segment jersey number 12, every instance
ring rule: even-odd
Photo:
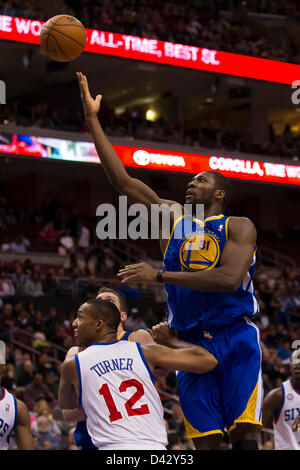
[[[121,393],[126,391],[129,387],[136,387],[136,392],[132,396],[125,404],[125,408],[129,417],[134,416],[141,415],[145,415],[150,413],[148,405],[144,404],[139,407],[133,408],[133,407],[137,402],[144,394],[144,388],[142,383],[135,379],[132,379],[121,382],[119,389]],[[103,396],[106,404],[110,413],[109,416],[110,421],[113,422],[123,418],[122,413],[118,410],[114,401],[110,390],[108,384],[103,384],[99,390],[99,394]]]

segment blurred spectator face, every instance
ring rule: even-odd
[[[24,353],[23,352],[22,357],[23,362],[27,360],[31,361],[31,357],[29,353]]]
[[[14,359],[15,363],[22,362],[22,353],[20,349],[16,349],[14,352]]]
[[[35,374],[33,381],[33,383],[37,386],[41,386],[43,383],[43,376],[40,374]]]
[[[46,400],[44,399],[40,399],[35,405],[33,410],[36,414],[36,416],[41,416],[43,415],[48,417],[51,413],[51,409]]]
[[[44,416],[39,416],[37,419],[37,424],[38,432],[43,433],[47,433],[50,429],[51,423],[48,417]]]
[[[31,360],[26,360],[23,365],[23,367],[24,371],[30,374],[32,374],[34,371],[34,366]]]
[[[6,303],[3,308],[2,314],[6,317],[8,318],[12,316],[13,312],[13,305],[9,303]]]
[[[39,363],[43,364],[47,364],[49,362],[49,358],[47,353],[43,352],[38,358]]]

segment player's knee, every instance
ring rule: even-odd
[[[220,447],[221,440],[222,438],[221,434],[217,434],[215,435],[207,436],[199,438],[193,438],[193,442],[197,450],[218,450]]]
[[[243,439],[245,440],[240,440],[232,444],[232,450],[259,450],[257,441],[254,439]]]

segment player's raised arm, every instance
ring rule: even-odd
[[[152,344],[142,346],[143,352],[150,366],[157,367],[161,367],[173,371],[178,370],[195,373],[205,373],[214,369],[218,364],[217,359],[209,352],[200,346],[185,342],[179,339],[178,338],[175,330],[171,329],[166,322],[165,323],[161,323],[152,328],[153,338],[156,341],[161,344],[152,343]]]
[[[27,408],[25,404],[21,401],[17,399],[17,417],[15,429],[15,438],[18,450],[34,450],[34,443],[31,431],[30,422],[30,416]]]
[[[152,204],[159,204],[166,203],[173,206],[174,202],[161,199],[158,196],[152,189],[141,181],[129,176],[126,170],[105,134],[99,122],[97,115],[100,109],[100,105],[102,96],[98,94],[95,100],[91,97],[86,76],[78,71],[77,77],[81,93],[81,97],[83,105],[85,117],[91,133],[93,137],[95,146],[100,159],[111,185],[121,194],[127,196],[130,203],[142,203],[149,207]]]

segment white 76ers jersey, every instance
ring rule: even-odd
[[[139,343],[123,341],[117,341],[112,343],[95,343],[75,356],[79,381],[79,401],[87,417],[87,429],[93,443],[97,447],[104,450],[115,449],[164,449],[168,442],[163,417],[163,410],[160,398],[154,384],[154,377],[144,357]]]
[[[283,395],[282,407],[278,415],[274,417],[274,434],[275,450],[300,450],[300,428],[297,432],[293,432],[292,427],[296,417],[300,415],[300,392],[295,389],[291,380],[291,378],[281,384]]]
[[[0,450],[7,450],[9,443],[9,438],[10,434],[14,428],[16,423],[17,413],[17,405],[15,397],[10,393],[3,387],[0,387]]]

